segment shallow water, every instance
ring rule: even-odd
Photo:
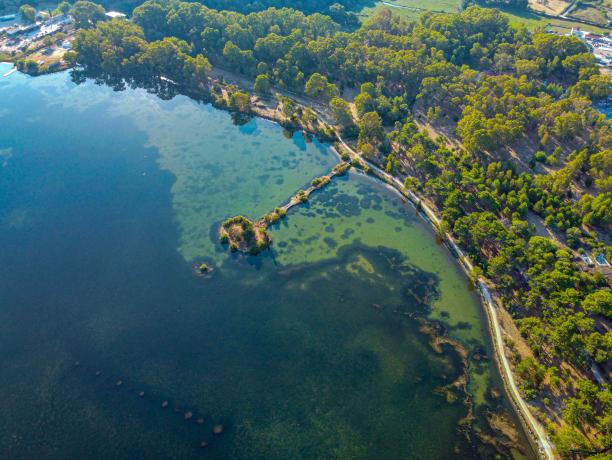
[[[216,225],[229,216],[241,213],[257,219],[338,162],[328,147],[297,134],[290,136],[275,124],[257,119],[237,128],[228,114],[180,96],[167,102],[141,90],[120,92],[86,83],[76,87],[66,73],[32,79],[18,73],[0,82],[0,347],[3,353],[0,382],[4,397],[0,421],[0,456],[12,458],[407,458],[472,458],[493,453],[485,445],[467,440],[458,427],[467,410],[459,391],[453,404],[438,390],[461,375],[461,360],[451,348],[434,354],[413,315],[426,315],[446,323],[450,335],[474,349],[488,350],[478,303],[450,256],[409,208],[392,192],[368,178],[352,173],[313,195],[309,205],[291,210],[287,219],[273,229],[273,250],[252,259],[228,254],[216,243]],[[471,364],[471,390],[481,413],[488,405],[504,411],[504,403],[485,399],[488,388],[499,385],[489,364]],[[215,267],[210,280],[193,276],[191,263],[205,259]],[[213,424],[224,424],[224,434],[213,436]]]

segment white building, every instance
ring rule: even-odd
[[[117,18],[121,19],[126,18],[126,14],[121,13],[121,12],[114,11],[110,11],[105,13],[106,16],[112,19],[116,19]]]

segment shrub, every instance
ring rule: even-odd
[[[535,153],[534,156],[535,161],[542,163],[543,163],[547,160],[547,156],[546,153],[540,150]]]

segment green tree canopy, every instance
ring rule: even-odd
[[[98,22],[106,19],[104,8],[96,3],[84,0],[79,0],[71,7],[70,13],[74,18],[76,27],[86,29],[95,27]]]
[[[250,102],[250,97],[248,93],[237,91],[231,94],[230,101],[230,107],[231,109],[241,113],[249,113],[251,109]]]
[[[305,88],[305,93],[312,98],[324,100],[322,101],[327,102],[332,98],[339,95],[337,87],[326,79],[328,78],[318,73],[313,73],[306,83]]]
[[[612,293],[607,289],[599,289],[599,290],[589,293],[582,302],[583,309],[588,312],[603,315],[609,318],[612,318]]]
[[[350,126],[354,124],[353,118],[349,104],[343,99],[339,97],[333,97],[330,102],[330,108],[333,116],[337,124],[342,127],[346,127]]]
[[[253,89],[256,93],[263,94],[268,94],[271,89],[271,85],[270,80],[267,74],[259,74],[256,78]]]
[[[36,9],[30,5],[26,4],[23,4],[19,9],[19,13],[21,17],[24,21],[32,23],[35,22],[36,14]]]

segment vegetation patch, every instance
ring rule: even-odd
[[[266,229],[266,225],[259,223],[255,223],[249,219],[243,216],[236,216],[227,220],[221,225],[220,232],[220,240],[222,244],[227,244],[232,252],[239,251],[246,254],[255,255],[268,248],[271,242],[271,238]]]
[[[345,163],[340,163],[333,168],[333,171],[334,175],[339,176],[345,175],[351,165],[347,162],[343,162]]]
[[[297,195],[293,198],[299,202],[304,203],[305,203],[308,201],[309,193],[305,190],[301,190],[296,194]]]
[[[321,176],[323,177],[319,177],[312,180],[311,185],[315,188],[320,188],[328,184],[331,180],[329,176]]]

